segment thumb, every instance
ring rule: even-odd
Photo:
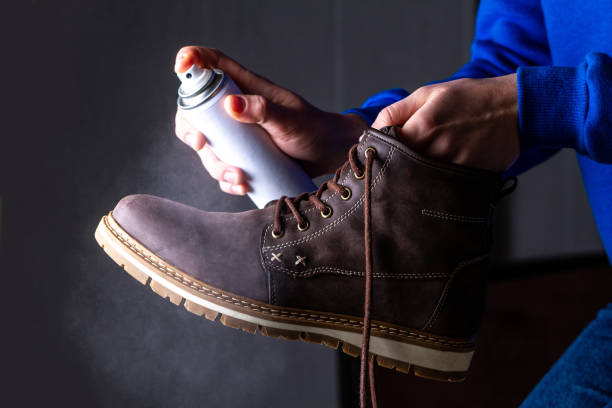
[[[403,126],[408,120],[422,105],[421,98],[418,97],[417,93],[413,93],[407,97],[388,106],[381,111],[372,125],[373,128],[379,129],[386,126]]]
[[[288,119],[289,113],[285,107],[279,105],[260,95],[228,95],[224,101],[224,107],[226,111],[230,116],[239,121],[245,123],[256,123],[260,125],[268,131],[271,127],[277,128]]]

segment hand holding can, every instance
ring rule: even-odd
[[[314,191],[316,187],[306,172],[293,160],[280,151],[274,144],[264,129],[257,125],[238,122],[228,115],[223,106],[223,100],[226,95],[242,93],[230,77],[218,69],[199,68],[195,63],[186,71],[177,75],[181,81],[177,105],[192,125],[205,134],[212,149],[220,160],[240,168],[244,171],[250,189],[248,195],[258,208],[263,208],[267,203],[284,195],[295,196],[303,192]]]

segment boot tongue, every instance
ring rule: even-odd
[[[389,142],[396,143],[400,143],[405,146],[405,143],[399,132],[399,127],[395,126],[386,126],[379,129],[371,128],[367,129],[362,135],[359,140],[361,142],[363,137],[367,134],[372,137],[377,138],[383,140],[387,139]]]
[[[393,139],[397,141],[401,141],[401,140],[397,126],[386,126],[379,129],[374,128],[370,128],[365,131],[364,132],[359,139],[360,143],[365,135],[367,131],[370,136],[379,137],[377,138],[386,137]]]

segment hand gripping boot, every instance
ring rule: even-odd
[[[375,360],[379,365],[428,378],[451,381],[463,380],[468,371],[483,310],[486,288],[492,208],[503,193],[501,174],[433,161],[412,151],[388,128],[383,131],[368,129],[349,152],[348,161],[314,193],[282,198],[263,209],[236,213],[211,213],[157,197],[142,195],[125,196],[110,214],[103,217],[94,235],[107,254],[142,284],[149,284],[153,291],[192,312],[248,332],[326,344],[356,356],[362,353],[362,391],[366,367]]]

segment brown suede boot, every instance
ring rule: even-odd
[[[492,210],[501,193],[501,174],[437,162],[414,153],[388,129],[384,132],[368,129],[349,153],[349,160],[317,192],[293,198],[282,198],[264,209],[237,213],[211,213],[153,196],[139,195],[125,197],[99,224],[95,238],[108,254],[144,285],[148,283],[155,292],[197,314],[249,332],[321,343],[357,356],[362,352],[362,395],[367,364],[375,359],[381,366],[438,380],[457,381],[465,378],[475,348],[474,341],[482,316],[486,287]]]

